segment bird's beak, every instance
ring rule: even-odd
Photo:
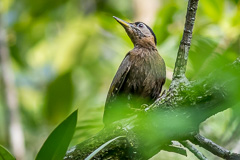
[[[131,24],[117,17],[113,16],[114,19],[116,19],[116,21],[120,23],[125,29],[131,27]]]

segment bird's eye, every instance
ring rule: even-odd
[[[141,23],[137,25],[139,26],[138,27],[142,28],[143,26],[143,24]]]

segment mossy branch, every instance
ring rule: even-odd
[[[68,151],[64,159],[67,160],[80,159],[84,159],[93,152],[97,150],[98,152],[92,159],[148,159],[162,150],[174,140],[182,141],[194,136],[192,134],[198,132],[198,127],[200,123],[215,114],[233,106],[238,102],[232,100],[232,97],[237,96],[230,86],[233,82],[237,84],[240,79],[240,77],[233,76],[234,78],[229,77],[226,79],[217,77],[222,76],[221,71],[212,73],[211,75],[200,81],[196,82],[188,82],[185,76],[189,48],[190,48],[193,27],[198,4],[198,0],[189,0],[185,26],[182,40],[180,44],[174,71],[173,78],[170,88],[164,95],[148,108],[137,112],[135,116],[115,122],[110,126],[106,127],[93,137],[75,146]],[[224,68],[239,74],[240,66],[240,59],[238,59],[231,65]],[[100,150],[99,149],[102,145],[110,141],[112,142]],[[236,86],[233,90],[239,90],[240,86]],[[113,139],[120,136],[123,137],[112,141]]]
[[[65,158],[66,159],[84,159],[103,144],[112,139],[119,136],[125,137],[115,141],[99,152],[94,158],[97,159],[106,159],[110,158],[115,159],[120,157],[124,159],[146,159],[151,157],[156,154],[161,150],[173,140],[183,141],[192,137],[192,134],[198,131],[199,124],[217,113],[237,104],[238,102],[231,99],[237,95],[237,93],[233,91],[240,89],[240,85],[233,88],[235,89],[223,89],[226,88],[230,88],[231,84],[236,84],[240,81],[240,76],[228,77],[228,80],[224,79],[218,81],[218,77],[222,74],[222,70],[226,69],[230,72],[237,73],[240,75],[239,71],[240,69],[240,60],[238,59],[231,65],[227,66],[219,71],[214,72],[203,80],[198,82],[192,82],[186,86],[179,87],[178,93],[176,101],[172,100],[174,97],[168,95],[158,104],[153,108],[147,111],[148,112],[142,111],[132,117],[115,122],[112,126],[105,128],[96,135],[69,150]],[[170,101],[168,96],[172,98]]]

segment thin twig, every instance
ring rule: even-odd
[[[182,141],[181,144],[194,154],[199,160],[207,160],[207,159],[199,150],[195,148],[193,144],[188,141]]]
[[[224,159],[229,160],[240,160],[240,154],[232,153],[228,150],[216,144],[212,141],[199,134],[197,134],[193,137],[195,138],[191,140],[192,142],[209,151],[215,155]]]
[[[195,20],[196,13],[198,6],[198,0],[189,0],[188,5],[187,11],[185,25],[182,40],[181,40],[178,52],[173,75],[173,79],[185,77],[186,68],[188,57],[188,53],[190,48],[192,36],[192,33]]]
[[[185,156],[187,156],[187,153],[185,149],[181,147],[175,146],[169,145],[171,146],[168,146],[164,147],[163,151],[164,150],[168,152],[171,152],[179,154]]]

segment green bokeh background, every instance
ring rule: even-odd
[[[133,45],[124,30],[111,16],[115,16],[131,21],[135,20],[142,21],[141,16],[138,16],[136,4],[142,2],[135,0],[53,0],[49,1],[43,0],[1,0],[1,12],[7,32],[7,39],[18,95],[21,119],[24,131],[26,151],[26,159],[30,160],[34,158],[44,141],[52,130],[68,115],[77,108],[79,108],[77,129],[70,146],[72,146],[90,137],[103,128],[102,118],[105,100],[109,86],[118,67],[127,52],[132,49]],[[191,80],[196,80],[208,75],[212,71],[226,64],[233,62],[240,54],[240,0],[200,0],[195,23],[191,49],[190,48],[187,70],[187,77]],[[153,29],[158,39],[158,50],[166,62],[168,74],[165,89],[169,86],[179,44],[182,35],[187,5],[187,0],[151,0],[147,3],[156,3],[158,8],[149,19],[150,25]],[[238,116],[230,109],[209,119],[201,125],[201,133],[219,144],[224,146],[228,149],[240,152],[239,130],[240,125]],[[6,129],[7,124],[4,109],[3,96],[0,96],[0,144],[9,148],[7,137],[8,133]],[[196,159],[190,152],[188,158],[172,153],[162,152],[158,155],[167,159]],[[218,159],[207,152],[202,151],[212,159]],[[149,14],[144,9],[142,14]]]

